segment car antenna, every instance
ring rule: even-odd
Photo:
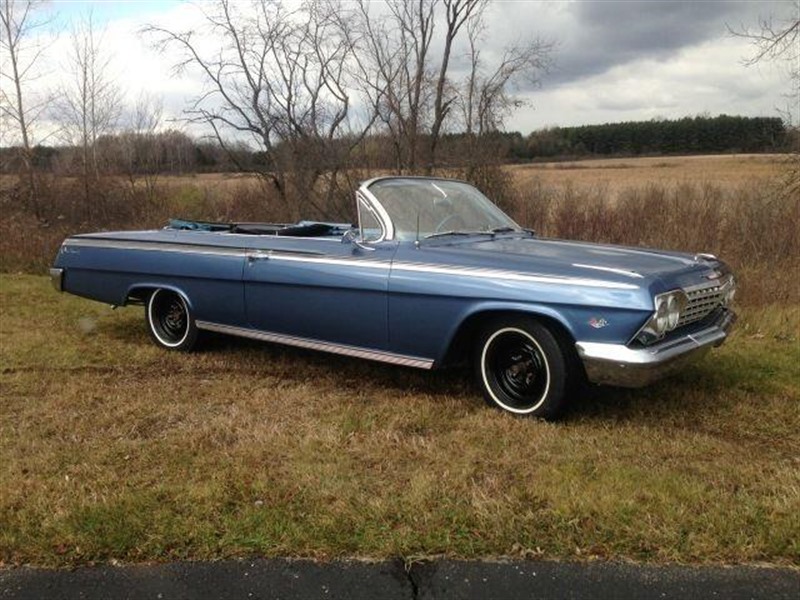
[[[420,212],[418,209],[417,213],[416,226],[416,230],[415,247],[419,249],[420,242],[419,238],[420,226]]]

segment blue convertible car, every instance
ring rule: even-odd
[[[206,330],[427,369],[471,360],[486,402],[514,414],[556,417],[581,382],[636,387],[651,382],[724,341],[735,316],[730,309],[736,286],[727,265],[711,255],[668,252],[541,238],[517,225],[475,188],[464,182],[440,178],[382,177],[363,182],[356,194],[358,226],[304,221],[289,225],[249,223],[229,224],[173,221],[163,230],[77,235],[64,240],[50,274],[56,289],[115,305],[144,304],[147,325],[154,342],[169,350],[190,350],[202,330]]]

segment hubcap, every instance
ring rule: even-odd
[[[167,309],[162,319],[162,326],[166,332],[178,339],[182,336],[186,325],[186,312],[181,302],[177,300],[173,300]]]
[[[493,392],[504,405],[520,411],[534,408],[542,401],[549,387],[549,375],[546,360],[540,348],[533,339],[519,330],[511,329],[500,333],[490,340],[484,354],[484,364],[485,374]]]
[[[178,346],[186,336],[189,328],[189,314],[183,299],[173,292],[165,291],[157,291],[151,300],[150,313],[150,318],[155,335],[162,343],[168,346]]]

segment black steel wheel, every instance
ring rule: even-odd
[[[489,405],[517,415],[553,418],[559,415],[566,402],[567,362],[556,337],[542,324],[532,319],[521,317],[493,320],[483,329],[475,349],[476,376],[486,401]]]
[[[194,345],[197,338],[197,328],[188,304],[185,298],[180,294],[170,290],[158,289],[151,294],[146,307],[146,319],[151,336],[158,345],[170,350],[189,351]]]

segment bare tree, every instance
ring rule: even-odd
[[[745,64],[749,66],[765,61],[779,60],[784,61],[789,65],[790,76],[793,83],[795,99],[800,92],[800,0],[794,0],[791,4],[790,16],[776,21],[773,17],[760,19],[758,27],[754,29],[743,26],[739,31],[729,27],[729,32],[738,37],[743,37],[751,41],[756,49],[755,55],[745,60]]]
[[[101,165],[98,150],[98,139],[114,130],[122,110],[122,92],[110,70],[111,57],[103,50],[103,33],[97,30],[91,12],[73,26],[71,34],[71,48],[65,70],[69,78],[61,88],[57,105],[57,111],[65,141],[79,148],[85,210],[90,211],[92,195],[92,183],[99,181]]]
[[[380,4],[359,0],[348,25],[358,32],[356,59],[360,67],[359,75],[362,79],[362,89],[367,89],[380,121],[388,133],[393,147],[395,170],[413,172],[417,170],[420,138],[429,125],[429,115],[433,94],[431,86],[431,48],[434,37],[435,19],[440,0],[389,0]]]
[[[241,169],[251,170],[255,167],[239,164],[232,146],[246,139],[256,144],[265,159],[258,173],[271,183],[286,207],[296,214],[303,214],[307,208],[324,217],[333,216],[329,208],[339,187],[338,176],[347,162],[350,153],[370,128],[374,118],[352,119],[348,75],[353,53],[352,38],[346,34],[330,3],[308,2],[291,11],[282,4],[261,0],[247,5],[221,0],[204,12],[206,28],[202,31],[176,31],[152,25],[146,29],[161,50],[173,49],[181,54],[175,69],[197,69],[202,75],[208,89],[185,111],[188,121],[208,126],[214,137]],[[223,41],[223,46],[215,52],[203,50],[202,39],[203,34],[210,34]]]
[[[788,65],[791,87],[789,94],[790,108],[784,115],[790,127],[800,128],[800,0],[794,0],[791,4],[790,15],[777,21],[774,17],[761,18],[756,29],[743,26],[738,30],[728,27],[733,35],[750,40],[755,47],[755,54],[744,62],[749,66],[765,61],[782,61]],[[800,148],[794,147],[785,178],[785,192],[791,197],[800,196]]]
[[[485,25],[484,14],[489,4],[487,0],[388,0],[388,15],[372,10],[366,0],[359,0],[359,29],[362,33],[358,43],[360,60],[370,67],[369,72],[378,74],[378,81],[370,84],[380,94],[379,113],[394,145],[397,170],[415,172],[423,164],[429,173],[438,163],[437,151],[442,134],[448,127],[456,128],[459,124],[453,109],[457,105],[475,113],[461,123],[471,133],[478,117],[479,134],[499,127],[510,110],[520,103],[510,95],[510,87],[524,80],[534,82],[549,63],[553,45],[536,40],[509,46],[492,71],[481,59],[479,50]],[[471,69],[465,86],[452,74],[452,62],[466,30],[470,49]],[[426,141],[427,156],[420,160],[418,149],[421,139]],[[436,26],[441,23],[438,37]]]
[[[42,74],[36,70],[46,47],[36,35],[49,23],[47,19],[37,18],[37,11],[42,3],[36,0],[0,0],[0,86],[0,113],[4,121],[12,123],[21,143],[20,161],[26,189],[24,193],[28,207],[32,210],[37,218],[42,218],[42,208],[39,201],[38,183],[33,161],[33,127],[47,106],[49,99],[41,97],[35,100],[28,86]]]
[[[446,10],[446,29],[444,45],[436,86],[433,120],[430,136],[430,153],[428,170],[431,171],[436,161],[436,151],[443,124],[456,97],[454,94],[445,99],[445,87],[448,77],[448,72],[453,45],[462,27],[472,17],[475,22],[482,22],[482,14],[486,4],[486,0],[444,0],[444,6]]]
[[[255,164],[242,164],[232,146],[247,141],[256,145],[263,160],[257,171],[274,188],[284,205],[294,214],[315,213],[326,217],[341,212],[335,205],[355,153],[369,133],[384,134],[390,140],[396,169],[401,173],[434,168],[439,138],[448,127],[457,127],[458,78],[452,74],[453,59],[469,22],[481,23],[486,0],[388,0],[381,2],[330,0],[307,0],[298,6],[279,1],[255,0],[250,3],[221,0],[200,6],[205,21],[199,29],[180,31],[164,26],[149,26],[146,30],[159,50],[176,52],[176,71],[191,69],[200,73],[207,87],[185,112],[186,121],[205,125],[219,145],[227,150],[240,169],[256,170]],[[549,47],[539,44],[523,44],[509,48],[495,71],[487,71],[477,57],[473,83],[481,88],[474,105],[483,129],[497,128],[511,106],[509,86],[541,67]]]
[[[151,204],[155,203],[157,182],[161,168],[161,160],[166,139],[157,132],[161,124],[163,105],[161,100],[148,94],[141,94],[134,105],[127,124],[118,136],[119,155],[117,161],[129,183],[131,196],[135,198],[142,192],[147,201]]]

